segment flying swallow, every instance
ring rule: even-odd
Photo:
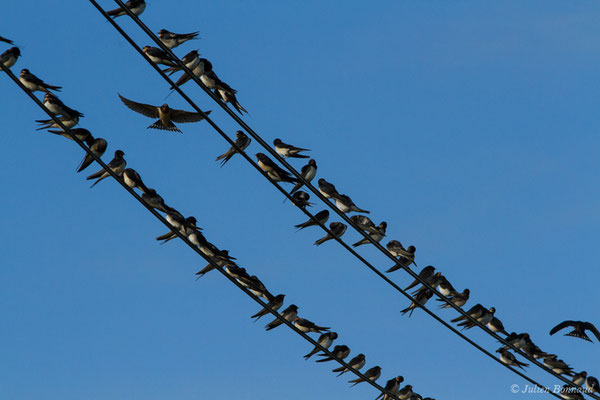
[[[353,358],[347,363],[352,369],[359,370],[364,366],[366,362],[366,358],[364,354],[360,353],[362,354],[359,354]],[[340,367],[333,369],[332,372],[336,372],[338,373],[337,377],[338,377],[345,373],[350,371],[350,369],[344,366],[340,366]]]
[[[298,312],[298,308],[296,305],[292,304],[284,310],[281,314],[282,317],[286,320],[291,323],[292,322],[296,319]],[[265,326],[266,330],[268,331],[274,329],[284,323],[277,318]]]
[[[592,393],[600,393],[600,384],[597,378],[590,376],[588,376],[586,380],[586,388]]]
[[[185,218],[177,211],[173,210],[173,211],[166,213],[165,219],[172,225],[173,229],[181,233],[187,237],[193,232],[197,230],[201,230],[203,229],[196,226],[197,222],[196,218],[192,216]],[[158,236],[155,240],[162,241],[162,245],[163,244],[177,237],[177,235],[172,229],[168,233]],[[212,267],[212,263],[208,265]]]
[[[308,206],[312,206],[314,204],[310,202],[309,203],[310,196],[307,192],[301,191],[295,191],[291,196],[291,200],[293,204],[300,208],[304,208]]]
[[[379,233],[379,229],[373,222],[369,217],[362,215],[354,215],[349,218],[361,229],[367,231],[371,233]]]
[[[335,348],[330,352],[333,356],[333,357],[328,355],[325,353],[321,353],[320,356],[325,358],[323,358],[315,361],[318,362],[326,362],[334,360],[336,358],[343,360],[344,359],[350,354],[350,349],[345,345],[337,345],[333,347]]]
[[[308,227],[318,225],[317,221],[324,225],[327,221],[329,217],[329,211],[327,210],[323,210],[314,215],[315,220],[311,219],[303,223],[293,226],[299,230],[301,230]]]
[[[377,380],[381,375],[381,367],[377,366],[375,366],[366,371],[363,375],[369,380],[373,382]],[[364,378],[359,377],[358,378],[348,381],[348,383],[353,383],[352,387],[362,382],[364,382]]]
[[[196,39],[198,38],[198,32],[195,32],[179,34],[171,32],[165,29],[161,29],[158,33],[159,38],[164,45],[170,49],[172,49],[180,45],[189,40]]]
[[[543,364],[549,368],[554,372],[558,374],[562,374],[570,376],[575,375],[571,367],[563,361],[557,358],[557,355],[553,354],[548,354],[543,360]]]
[[[329,240],[334,239],[334,237],[340,237],[345,233],[347,229],[346,225],[340,222],[331,222],[329,225],[329,229],[331,232],[331,234],[328,233],[328,234],[321,238],[317,240],[314,244],[318,246],[325,242]]]
[[[50,94],[50,90],[60,91],[62,87],[47,84],[42,80],[37,77],[33,74],[27,69],[22,69],[20,73],[19,79],[24,86],[28,89],[33,92],[38,91],[42,91]]]
[[[16,62],[18,58],[21,54],[20,49],[16,47],[12,47],[0,54],[0,61],[5,67],[10,68],[15,65]]]
[[[215,90],[215,94],[220,97],[220,98],[225,104],[229,103],[237,110],[242,116],[244,112],[248,113],[246,109],[241,105],[237,99],[236,95],[237,91],[224,82],[223,81],[219,81]]]
[[[13,41],[6,38],[0,36],[0,42],[4,42],[11,45],[15,44],[13,42]]]
[[[314,332],[318,333],[322,333],[322,331],[327,331],[331,328],[319,326],[308,320],[302,318],[296,317],[294,321],[294,325],[302,332],[307,333]]]
[[[141,197],[146,203],[146,204],[155,209],[166,213],[175,211],[174,209],[165,204],[164,199],[157,193],[155,189],[147,188],[144,192]]]
[[[494,317],[493,317],[490,322],[487,323],[488,328],[494,332],[497,333],[501,333],[507,336],[508,336],[508,334],[505,329],[502,323],[498,318]]]
[[[125,3],[125,7],[129,9],[134,15],[138,16],[145,10],[146,6],[145,0],[130,0]],[[127,15],[127,12],[122,8],[120,7],[113,10],[107,11],[107,14],[113,18],[116,18],[120,16]]]
[[[284,170],[273,162],[269,157],[262,153],[257,153],[256,155],[260,168],[267,173],[268,177],[275,182],[283,182],[296,183],[297,179],[291,176],[288,172]]]
[[[79,141],[84,142],[90,147],[94,140],[89,130],[81,128],[68,129]],[[58,135],[62,136],[68,139],[73,140],[72,136],[68,132],[61,130],[48,130],[48,132]]]
[[[578,386],[582,386],[584,385],[587,378],[587,373],[586,371],[582,371],[582,372],[575,374],[572,379],[572,383],[573,383]]]
[[[321,348],[319,347],[321,346],[327,349],[332,345],[333,341],[338,338],[338,334],[335,332],[326,332],[321,334],[317,341],[320,346],[315,346],[313,350],[303,357],[307,360],[313,355],[319,352]]]
[[[173,67],[177,65],[175,61],[169,54],[162,50],[158,48],[150,46],[144,46],[143,51],[146,55],[153,63],[161,65],[165,65],[169,67]]]
[[[251,139],[239,129],[236,133],[235,145],[243,151],[250,145]],[[233,145],[229,150],[216,158],[216,161],[222,160],[221,163],[221,167],[225,165],[238,151]]]
[[[66,117],[83,117],[84,115],[78,111],[71,108],[67,106],[57,97],[48,91],[44,96],[43,102],[45,107],[55,115],[62,115]]]
[[[126,166],[126,161],[123,157],[125,153],[120,150],[116,150],[114,154],[114,158],[107,164],[108,168],[118,176],[122,173]],[[85,178],[88,180],[98,179],[89,187],[91,188],[110,175],[108,172],[102,169],[97,172]]]
[[[412,316],[413,311],[420,306],[424,306],[427,302],[433,295],[433,293],[431,290],[427,289],[419,293],[418,294],[414,299],[412,303],[406,308],[400,311],[403,314],[407,314],[405,313],[410,312],[409,317]]]
[[[339,194],[334,185],[328,182],[325,179],[321,178],[318,181],[318,187],[321,194],[326,198],[332,198],[334,199],[339,196]]]
[[[379,243],[385,236],[387,227],[387,223],[384,221],[379,224],[377,228],[378,228],[378,232],[376,233],[370,233],[369,236],[374,240]],[[357,247],[366,244],[370,244],[371,242],[366,238],[364,238],[360,240],[353,244],[353,247]]]
[[[503,348],[499,348],[496,352],[500,354],[500,360],[505,364],[511,366],[515,366],[520,368],[524,370],[524,367],[527,367],[529,364],[521,362],[517,360],[514,354]]]
[[[206,111],[203,113],[190,112],[176,109],[171,109],[166,103],[159,107],[141,103],[135,102],[125,98],[119,94],[120,99],[127,107],[136,112],[150,118],[160,118],[147,128],[152,128],[162,130],[181,132],[173,122],[184,123],[198,122],[203,120],[212,111]]]
[[[131,168],[127,168],[123,170],[122,176],[125,184],[129,187],[133,189],[137,188],[145,194],[148,190],[148,189],[143,182],[138,172]]]
[[[107,148],[107,143],[105,139],[101,138],[96,138],[92,141],[87,143],[91,152],[99,158],[103,155]],[[87,168],[94,160],[92,156],[87,153],[86,154],[76,172],[80,172]]]
[[[550,335],[553,335],[559,331],[565,328],[570,327],[574,328],[572,331],[564,335],[579,338],[591,342],[592,341],[584,331],[588,330],[593,333],[596,338],[600,341],[600,333],[596,327],[592,323],[588,322],[580,321],[574,321],[568,320],[562,322],[557,325],[550,331]]]
[[[183,57],[182,56],[181,61],[191,72],[197,67],[200,61],[198,50],[192,50]],[[163,70],[163,72],[167,73],[169,76],[178,71],[183,69],[177,64],[170,67]]]
[[[301,168],[301,175],[304,179],[306,181],[310,183],[316,175],[317,169],[317,165],[315,159],[310,159],[308,163]],[[299,181],[290,192],[291,194],[298,190],[304,185],[304,181]]]
[[[414,260],[415,258],[416,247],[411,245],[406,250],[398,240],[391,240],[386,246],[387,250],[393,255],[398,257],[398,263],[393,266],[386,271],[388,273],[393,272],[401,268],[410,266],[410,264],[416,264]]]
[[[306,155],[298,154],[303,151],[310,151],[310,150],[293,146],[294,145],[287,144],[283,142],[277,137],[273,142],[274,147],[278,154],[279,154],[283,157],[290,158],[310,158]]]
[[[397,396],[399,392],[399,386],[404,380],[405,379],[401,376],[397,376],[387,381],[384,387],[384,388],[395,396]],[[375,400],[382,398],[382,400],[390,400],[394,397],[390,397],[387,393],[380,393],[380,394]]]
[[[199,58],[198,63],[192,71],[193,75],[199,78],[206,72],[212,70],[212,65],[209,60],[203,58]],[[180,78],[176,81],[175,85],[170,88],[172,91],[176,87],[178,87],[189,81],[192,77],[186,73],[185,73],[180,76]]]
[[[430,266],[432,265],[424,267],[418,275],[421,280],[417,279],[416,279],[409,285],[404,289],[406,291],[411,289],[416,286],[420,284],[422,280],[428,283],[430,282],[432,277],[434,276],[435,268],[436,267]]]
[[[280,294],[276,296],[275,296],[268,302],[267,307],[264,308],[258,312],[251,316],[251,318],[255,318],[254,323],[258,320],[263,316],[269,314],[269,308],[274,310],[275,311],[279,310],[282,306],[284,302],[285,295],[284,294]]]
[[[470,294],[470,290],[467,288],[461,293],[456,293],[450,300],[452,303],[459,307],[463,307],[465,305],[469,298]],[[442,308],[450,308],[451,306],[447,303],[443,302],[445,301],[441,299],[436,299],[436,300],[444,303],[439,306],[440,310]]]
[[[357,207],[351,199],[350,197],[344,194],[340,194],[334,198],[336,207],[344,213],[355,212],[370,214],[370,211],[364,210]]]

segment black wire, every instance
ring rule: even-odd
[[[258,142],[294,175],[303,182],[305,186],[321,199],[327,206],[335,212],[382,253],[397,264],[397,259],[385,248],[361,229],[348,217],[326,198],[309,182],[268,144],[233,111],[228,107],[190,71],[164,43],[133,13],[125,6],[125,10],[145,33],[166,52],[170,55],[186,74],[192,78],[217,104]],[[447,304],[456,310],[471,322],[480,327],[483,331],[542,369],[566,383],[573,385],[569,380],[556,373],[520,349],[509,343],[503,338],[465,312],[462,308],[457,306],[441,293],[408,267],[400,264],[403,269]],[[389,284],[392,282],[376,268],[369,267]],[[114,0],[120,7],[124,7],[122,0]],[[600,400],[600,396],[587,393],[594,398]],[[582,386],[574,385],[583,390]]]
[[[401,400],[389,391],[375,382],[371,381],[359,371],[352,367],[341,359],[337,357],[326,348],[321,345],[315,340],[300,330],[294,325],[283,317],[245,287],[227,273],[216,263],[209,257],[203,253],[189,241],[187,237],[174,227],[154,209],[147,204],[133,189],[126,185],[119,175],[115,174],[110,168],[75,136],[69,128],[66,128],[56,115],[49,111],[44,105],[30,90],[25,87],[7,67],[0,63],[0,68],[47,114],[57,123],[62,130],[66,133],[88,154],[125,189],[161,222],[187,244],[194,251],[201,256],[223,275],[261,306],[267,310],[278,319],[311,344],[316,347],[353,373],[380,391],[397,400]]]
[[[277,184],[271,180],[263,170],[221,130],[180,88],[174,84],[170,78],[153,62],[152,62],[133,40],[114,22],[94,0],[89,0],[111,23],[115,28],[146,60],[196,111],[203,114],[208,123],[222,136],[252,165],[289,199],[291,200],[291,196]],[[330,234],[347,250],[369,268],[376,273],[389,284],[413,302],[414,298],[404,291],[357,253],[342,240],[335,235],[323,224],[316,220],[312,214],[305,209],[301,208],[303,212],[320,226],[325,231]],[[517,370],[510,367],[457,330],[428,309],[426,307],[420,306],[422,308],[435,319],[459,336],[478,349],[501,364],[535,385],[545,390],[545,388]],[[172,57],[176,59],[181,67],[183,67],[186,73],[190,74],[190,71],[171,53]],[[139,21],[131,12],[127,7],[126,10],[128,14]],[[472,319],[467,313],[458,308],[463,314]],[[263,145],[264,148],[270,149],[269,145]],[[197,80],[196,76],[192,74],[190,75]],[[156,42],[161,45],[163,42]],[[120,0],[115,0],[118,4]],[[398,261],[392,257],[396,263]],[[448,300],[440,294],[444,299]],[[207,92],[212,95],[212,92]],[[304,179],[300,176],[305,183]]]

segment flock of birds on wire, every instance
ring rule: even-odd
[[[210,258],[227,273],[256,296],[266,300],[269,308],[278,311],[284,304],[285,294],[273,295],[257,276],[249,274],[245,268],[238,266],[227,250],[221,250],[206,239],[193,216],[186,218],[173,207],[168,206],[156,190],[147,187],[134,169],[128,167],[122,150],[115,150],[113,159],[106,165],[131,188],[141,190],[142,198],[147,205],[164,213],[173,230],[157,237],[158,242],[165,243],[177,237],[176,231],[181,233],[205,255]],[[600,392],[598,380],[584,371],[577,373],[556,355],[544,352],[534,344],[528,333],[508,333],[501,322],[495,315],[496,309],[477,304],[465,312],[472,318],[496,333],[504,335],[507,342],[535,359],[541,359],[543,364],[558,374],[569,376],[575,385],[585,386],[590,393]],[[61,91],[61,87],[48,84],[26,69],[22,69],[18,80],[31,92],[40,91],[45,93],[42,104],[58,117],[63,124],[99,158],[107,150],[107,140],[94,137],[86,128],[75,128],[83,114],[65,105],[53,92]],[[155,106],[130,100],[118,94],[121,101],[130,109],[149,118],[158,119],[147,128],[181,132],[174,123],[189,123],[202,121],[210,112],[199,113],[173,109],[166,104]],[[198,50],[193,50],[180,59],[194,74],[225,103],[230,104],[241,114],[246,111],[236,98],[237,91],[218,78],[209,60],[199,57]],[[258,164],[272,181],[294,184],[290,192],[294,205],[302,208],[311,206],[309,193],[300,190],[304,183],[279,166],[263,153],[256,153]],[[426,266],[417,275],[458,307],[465,306],[470,296],[469,288],[459,292],[434,266]],[[337,333],[298,316],[298,306],[291,304],[279,314],[303,333],[319,333],[318,343],[328,350],[338,337]],[[368,214],[369,211],[359,208],[348,195],[340,194],[332,183],[320,177],[317,188],[325,198],[330,199],[342,213]],[[390,273],[415,263],[415,246],[404,247],[398,240],[390,240],[385,247],[399,261],[385,272]],[[581,321],[563,321],[550,331],[550,335],[568,327],[574,329],[565,335],[591,341],[585,331],[591,331],[600,342],[600,332],[592,323]],[[378,243],[386,236],[387,223],[383,221],[377,225],[366,215],[353,215],[350,219]],[[387,381],[384,387],[401,400],[434,400],[417,395],[411,385],[399,386],[405,380],[401,375]],[[182,70],[167,53],[156,47],[144,46],[143,51],[153,63],[166,66],[165,73],[172,74]],[[198,32],[179,34],[162,29],[158,33],[163,44],[171,49],[198,37]],[[286,158],[306,159],[308,149],[294,146],[275,138],[273,145],[278,154]],[[411,316],[414,310],[426,304],[434,296],[432,291],[423,285],[412,293],[414,301],[400,313]],[[347,231],[347,224],[332,221],[329,225],[331,233],[314,241],[317,246],[342,235]],[[519,361],[506,345],[497,350],[503,363],[524,369],[529,364]],[[71,139],[70,135],[51,119],[36,120],[39,125],[38,130],[46,129],[50,132]],[[325,223],[329,220],[329,210],[324,210],[315,214],[314,218],[294,226],[299,230]],[[18,47],[13,47],[0,54],[0,63],[10,69],[21,55]],[[301,174],[307,182],[312,182],[318,172],[315,159],[310,159],[301,169]],[[130,0],[125,5],[137,16],[145,10],[145,0]],[[330,352],[343,361],[351,354],[347,345],[335,345]],[[366,357],[362,353],[351,358],[348,364],[357,371],[366,366]],[[235,143],[242,151],[250,145],[251,139],[241,131],[237,131]],[[233,146],[215,159],[223,166],[239,151]],[[85,179],[94,180],[91,188],[110,175],[102,168]],[[477,325],[462,315],[451,320],[465,330]],[[375,365],[363,373],[369,380],[376,381],[381,375],[381,368]],[[87,152],[76,172],[81,172],[93,163],[93,159]],[[567,400],[584,398],[578,391],[565,390],[561,395]],[[283,324],[278,318],[265,325],[267,332]],[[215,268],[211,263],[195,274],[200,278]],[[123,9],[118,8],[107,13],[114,18],[127,14]],[[175,83],[178,87],[191,79],[185,72]],[[265,308],[250,317],[256,320],[268,314],[269,310]],[[340,376],[350,370],[342,366],[332,370]],[[308,360],[320,351],[316,347],[303,357]],[[335,360],[322,352],[319,363]],[[364,238],[354,243],[354,248],[371,242]],[[416,288],[421,282],[416,278],[405,290]],[[358,378],[349,381],[353,387],[364,380]],[[441,299],[436,299],[442,303],[438,308],[451,308]],[[0,36],[0,41],[13,45],[12,41]],[[383,393],[379,396],[386,400],[390,397]]]

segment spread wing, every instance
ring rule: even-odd
[[[584,329],[591,331],[596,337],[600,342],[600,333],[596,327],[591,323],[587,322],[586,321],[583,325]]]
[[[200,121],[204,119],[206,114],[207,116],[212,111],[205,111],[204,114],[200,113],[193,112],[189,112],[181,110],[172,109],[171,116],[171,120],[175,122],[182,123],[187,123],[196,122]]]
[[[159,118],[158,107],[142,103],[135,102],[131,100],[125,98],[119,94],[118,95],[122,102],[130,109],[147,117],[152,118]]]
[[[576,322],[568,320],[563,322],[562,322],[557,325],[550,331],[550,335],[552,335],[561,330],[569,326],[574,327]]]

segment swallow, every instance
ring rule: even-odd
[[[152,128],[162,130],[181,132],[173,122],[184,123],[198,122],[203,120],[212,111],[206,111],[202,113],[191,112],[175,109],[171,109],[166,103],[159,107],[132,101],[123,97],[119,94],[120,99],[127,107],[136,112],[150,118],[160,118],[147,128]]]
[[[164,45],[170,49],[172,49],[180,45],[189,40],[198,39],[199,32],[195,32],[179,34],[171,32],[165,29],[161,29],[158,33],[159,38]]]
[[[143,182],[138,172],[131,168],[127,168],[123,170],[122,178],[123,178],[125,184],[129,187],[133,189],[137,188],[143,192],[141,193],[147,193],[148,189]]]
[[[379,228],[375,225],[371,219],[366,216],[362,215],[354,215],[349,218],[359,227],[359,228],[365,231],[367,231],[374,234],[379,233]]]
[[[457,293],[456,291],[450,282],[443,276],[441,276],[440,280],[437,285],[437,289],[443,296],[448,297],[455,295]]]
[[[138,16],[145,10],[146,6],[145,0],[130,0],[124,3],[125,7],[129,9],[134,15]],[[107,11],[107,14],[113,18],[116,18],[120,16],[126,15],[128,13],[122,8],[120,7],[113,10]]]
[[[350,197],[344,194],[340,194],[334,198],[335,204],[338,209],[344,213],[355,212],[364,213],[368,214],[371,212],[366,210],[358,208],[351,199]]]
[[[232,263],[225,265],[225,272],[233,278],[239,281],[239,280],[246,279],[250,279],[249,275],[243,267],[239,267],[236,265]]]
[[[251,139],[239,129],[236,133],[236,139],[234,143],[240,150],[244,151],[251,143]],[[238,153],[238,151],[235,146],[231,146],[229,150],[221,155],[217,157],[215,161],[221,160],[221,167],[223,167],[234,155]]]
[[[94,140],[89,130],[82,128],[75,128],[69,130],[79,141],[84,142],[90,147]],[[48,130],[48,132],[58,135],[62,136],[68,139],[73,140],[73,138],[68,132],[61,130]]]
[[[397,396],[399,392],[399,386],[404,380],[405,379],[401,376],[397,376],[397,377],[391,379],[387,381],[384,387],[388,392],[392,393],[392,395]],[[382,398],[382,400],[390,400],[394,397],[390,397],[387,393],[381,393],[377,396],[375,400]]]
[[[527,367],[529,364],[521,362],[517,360],[514,354],[503,348],[499,349],[495,351],[500,354],[500,360],[506,365],[518,367],[524,370],[524,367]]]
[[[493,306],[488,309],[484,309],[480,315],[473,318],[478,322],[483,325],[485,325],[490,322],[493,318],[496,310]],[[470,320],[465,319],[457,325],[464,328],[462,329],[470,329],[476,325],[476,323]]]
[[[548,353],[543,352],[542,350],[531,341],[529,341],[520,349],[531,357],[538,359],[544,358],[548,356]]]
[[[192,71],[193,75],[199,78],[207,72],[212,70],[212,65],[209,60],[203,58],[199,58],[198,63]],[[170,88],[172,91],[175,87],[179,87],[193,78],[184,72],[176,82],[175,85]]]
[[[292,194],[296,191],[300,189],[304,184],[304,181],[309,183],[313,180],[316,175],[317,169],[317,165],[315,159],[310,159],[308,163],[301,168],[301,175],[304,180],[303,181],[299,181],[289,193]]]
[[[6,68],[10,68],[15,65],[15,64],[17,60],[21,54],[20,49],[16,47],[12,47],[0,54],[0,61]]]
[[[288,172],[284,170],[273,162],[269,157],[262,153],[257,153],[256,155],[258,162],[259,167],[264,171],[265,171],[270,179],[275,182],[283,182],[296,183],[297,179],[291,176]]]
[[[587,377],[587,373],[586,371],[582,371],[582,372],[575,374],[572,379],[572,383],[573,383],[578,386],[582,386],[585,384]]]
[[[494,317],[487,324],[488,328],[494,332],[497,333],[501,333],[507,336],[508,336],[508,334],[505,329],[502,323],[498,318]]]
[[[230,103],[241,116],[244,112],[248,113],[246,109],[240,104],[236,97],[237,91],[224,82],[218,81],[216,89],[214,89],[216,95],[226,104]]]
[[[198,276],[196,280],[200,279],[202,276],[216,268],[215,267],[212,263],[208,263],[206,267],[194,274]],[[233,262],[229,260],[227,260],[223,258],[219,258],[212,261],[220,267],[226,267],[231,266]],[[228,256],[228,250],[222,250],[222,253],[226,256]],[[177,236],[173,233],[174,237],[176,237]],[[163,244],[167,241],[164,242],[160,244]]]
[[[142,195],[142,200],[144,200],[146,204],[155,209],[163,212],[167,213],[175,211],[174,209],[165,204],[164,199],[157,193],[155,189],[150,188],[146,188],[146,189]]]
[[[56,86],[48,84],[34,75],[27,69],[22,69],[20,73],[19,79],[24,86],[28,89],[33,92],[38,91],[42,91],[50,94],[50,90],[59,91],[62,89],[60,86]]]
[[[401,268],[408,268],[412,264],[416,264],[414,261],[415,257],[416,247],[411,245],[407,249],[403,250],[404,249],[401,243],[395,240],[391,240],[386,246],[387,250],[393,255],[398,254],[398,263],[393,266],[385,272],[389,273],[393,272]],[[393,250],[389,251],[391,247]]]
[[[36,120],[35,122],[39,124],[39,127],[35,130],[41,130],[53,128],[61,128],[61,126],[52,119],[47,119],[45,120]],[[58,118],[63,125],[68,129],[69,129],[77,125],[79,121],[79,117],[73,117],[64,115]]]
[[[45,107],[55,115],[62,115],[66,117],[83,117],[84,115],[78,111],[71,108],[67,106],[57,97],[48,91],[44,96],[43,102]]]
[[[504,341],[510,345],[516,348],[523,348],[529,341],[530,343],[530,335],[527,333],[515,334],[517,333],[513,332],[508,335],[507,336]],[[509,349],[509,346],[503,346],[507,349]],[[479,316],[478,319],[480,318]]]
[[[315,346],[313,350],[303,357],[307,360],[313,355],[319,352],[322,346],[327,350],[338,337],[338,334],[335,332],[326,332],[321,334],[317,341],[320,346]]]
[[[308,320],[302,318],[296,317],[294,321],[294,325],[302,332],[307,333],[314,332],[318,333],[322,333],[322,331],[327,331],[331,328],[319,326]]]
[[[592,393],[600,393],[600,384],[597,378],[590,376],[588,376],[586,380],[586,388]]]
[[[568,400],[584,400],[584,397],[580,391],[579,393],[579,389],[572,386],[573,385],[566,384],[561,387],[559,392],[558,392],[563,399]]]
[[[177,211],[173,210],[173,211],[166,213],[166,219],[174,229],[165,234],[158,236],[155,240],[162,241],[161,245],[177,237],[176,230],[187,237],[196,230],[201,230],[203,229],[196,226],[197,222],[196,218],[192,216],[185,218]],[[208,265],[212,267],[212,263]]]
[[[405,313],[410,312],[409,317],[412,316],[413,311],[420,306],[424,306],[427,302],[433,295],[433,292],[428,289],[421,292],[416,296],[411,304],[406,308],[400,311],[403,314],[407,314]]]
[[[91,141],[87,142],[88,145],[91,152],[99,158],[103,155],[107,148],[107,141],[102,138],[96,138]],[[77,172],[80,172],[87,168],[95,159],[89,154],[87,152],[77,170]]]
[[[416,286],[420,284],[422,280],[426,282],[429,283],[434,275],[435,269],[436,268],[430,265],[425,267],[419,272],[418,276],[421,280],[417,279],[416,279],[409,285],[404,289],[406,291],[411,289]]]
[[[283,311],[281,315],[285,320],[291,323],[297,318],[298,311],[298,307],[296,305],[292,304]],[[265,326],[267,331],[271,330],[283,324],[283,322],[277,318]]]
[[[600,341],[600,333],[596,327],[592,323],[588,322],[580,321],[574,321],[568,320],[560,323],[550,330],[550,335],[553,335],[559,331],[565,328],[570,327],[574,328],[571,332],[564,335],[579,338],[591,342],[592,341],[584,331],[588,330],[595,335],[594,336]]]
[[[376,241],[376,242],[380,242],[385,236],[387,227],[387,223],[385,221],[380,223],[377,227],[378,228],[378,232],[369,234],[370,238]],[[369,244],[372,242],[367,239],[368,238],[364,238],[360,240],[353,244],[353,247],[357,247],[365,244]]]
[[[12,45],[14,44],[13,41],[6,38],[0,36],[0,42],[2,42]]]
[[[456,293],[450,300],[450,302],[454,304],[458,307],[462,307],[465,305],[469,298],[470,294],[470,290],[467,288],[461,293]],[[442,308],[450,308],[451,306],[443,300],[441,299],[435,299],[437,300],[444,303],[439,306],[440,310]]]
[[[320,192],[324,197],[330,199],[328,198],[334,199],[339,196],[340,196],[337,190],[334,185],[328,182],[325,179],[321,178],[318,181],[318,187]]]
[[[192,71],[197,67],[200,62],[198,50],[192,50],[179,60],[186,66],[186,68]],[[182,69],[178,64],[174,64],[176,65],[170,67],[163,70],[163,72],[167,73],[169,76]]]
[[[220,80],[215,72],[211,69],[207,70],[205,70],[203,74],[200,75],[200,79],[203,84],[209,89],[214,90],[218,90],[219,85],[221,84],[221,80]]]
[[[553,371],[558,374],[564,374],[570,376],[574,375],[571,367],[563,361],[557,358],[557,355],[549,354],[543,360],[543,364],[549,368]]]
[[[331,234],[329,233],[323,237],[317,240],[314,244],[318,246],[327,241],[335,238],[336,237],[340,237],[345,233],[347,229],[346,225],[340,222],[331,222],[329,225],[329,229],[331,232]]]
[[[377,366],[375,366],[366,371],[363,375],[370,381],[374,382],[375,381],[381,376],[381,367]],[[358,378],[348,381],[348,383],[354,383],[350,386],[352,387],[364,381],[363,377],[358,377]]]
[[[233,262],[231,261],[236,259],[228,254],[230,253],[226,250],[221,250],[211,243],[207,241],[205,237],[198,231],[196,230],[189,235],[188,236],[188,240],[193,244],[199,247],[199,250],[206,256],[210,258],[215,262],[217,262],[220,260],[226,263]],[[258,278],[248,277],[248,281],[251,281]],[[241,283],[241,279],[239,279]]]
[[[323,358],[315,361],[320,363],[322,362],[326,362],[331,361],[337,358],[338,359],[342,360],[346,358],[350,353],[350,349],[345,345],[336,345],[332,351],[330,352],[333,356],[330,356],[326,353],[321,353],[320,356],[325,358]]]
[[[399,390],[397,397],[401,400],[410,400],[411,396],[412,398],[413,393],[412,389],[413,389],[412,385],[406,385],[405,387]]]
[[[173,67],[177,65],[175,61],[169,54],[162,50],[158,48],[150,46],[144,46],[143,51],[150,60],[154,63],[160,65],[164,65],[169,67]]]
[[[239,279],[240,284],[241,284],[257,297],[261,297],[265,299],[270,302],[275,296],[274,296],[268,291],[266,287],[260,279],[257,276],[253,275],[249,278],[245,278]]]
[[[365,355],[361,353],[356,356],[350,360],[347,364],[353,369],[358,371],[359,370],[366,364],[366,359]],[[345,373],[350,371],[350,369],[344,366],[340,366],[340,367],[333,369],[332,372],[336,372],[338,373],[337,377],[338,377]]]
[[[293,204],[300,208],[304,208],[308,206],[312,206],[314,203],[309,202],[310,196],[307,192],[301,191],[295,191],[291,196],[291,200]]]
[[[114,157],[107,165],[110,170],[118,176],[122,173],[126,166],[126,161],[123,157],[125,153],[120,150],[115,150]],[[102,169],[97,172],[85,178],[88,180],[98,179],[89,187],[91,188],[110,175],[106,170]]]
[[[314,218],[300,224],[295,225],[294,227],[299,229],[297,230],[301,230],[308,227],[317,225],[320,223],[324,225],[327,221],[329,218],[329,211],[327,210],[322,210],[313,216]]]
[[[273,140],[273,144],[277,153],[286,158],[309,158],[309,156],[298,153],[305,151],[311,151],[308,149],[301,148],[291,145],[287,144],[283,142],[278,138]]]
[[[437,287],[439,283],[443,282],[443,276],[441,272],[436,272],[433,276],[429,277],[427,281],[426,280],[427,285],[422,285],[421,287],[413,292],[413,296],[416,294],[428,289],[427,284],[428,285],[434,288]]]
[[[268,302],[267,306],[258,312],[251,316],[251,318],[255,318],[254,322],[258,321],[262,316],[269,314],[269,309],[271,309],[275,311],[279,310],[282,306],[284,302],[285,295],[284,294],[280,294],[276,296],[275,296]]]

